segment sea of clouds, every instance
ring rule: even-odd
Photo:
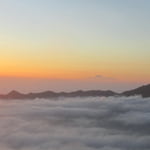
[[[105,98],[96,97],[94,98],[63,98],[52,100],[41,99],[31,100],[0,100],[0,149],[3,150],[150,150],[150,98],[132,97],[115,97]]]

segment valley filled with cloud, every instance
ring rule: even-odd
[[[133,97],[112,97],[106,98],[102,97],[76,98],[43,99],[29,100],[0,100],[0,149],[5,150],[149,150],[150,148],[150,98],[143,98],[137,96]]]

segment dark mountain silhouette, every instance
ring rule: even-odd
[[[150,84],[146,85],[145,85],[135,89],[128,91],[123,92],[122,95],[128,96],[141,95],[143,97],[150,97]]]
[[[16,91],[12,91],[9,93],[5,95],[0,95],[0,99],[27,99],[44,98],[50,98],[67,97],[89,97],[104,96],[108,97],[109,96],[114,96],[118,94],[112,91],[108,91],[94,90],[85,91],[79,90],[80,91],[68,92],[60,92],[46,91],[37,93],[33,93],[23,94]]]
[[[86,91],[80,90],[72,92],[59,92],[47,91],[36,93],[31,93],[25,94],[19,93],[19,92],[14,90],[7,94],[0,95],[0,99],[27,99],[44,98],[51,98],[68,97],[93,97],[100,96],[98,97],[105,96],[103,97],[114,96],[128,96],[141,95],[143,97],[150,97],[150,84],[148,84],[132,90],[126,91],[122,93],[117,93],[109,90],[103,91],[105,90],[90,90]]]

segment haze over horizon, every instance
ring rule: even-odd
[[[0,93],[8,92],[14,89],[23,92],[51,90],[56,91],[70,91],[82,89],[84,90],[91,89],[108,89],[116,91],[125,91],[123,90],[134,88],[141,85],[150,83],[150,72],[148,67],[150,66],[150,29],[149,27],[150,21],[149,17],[150,13],[150,1],[146,0],[125,0],[105,0],[78,0],[74,1],[66,0],[23,0],[19,1],[15,0],[0,0],[0,18],[1,22],[0,27],[0,61],[1,59],[0,68]]]

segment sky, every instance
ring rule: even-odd
[[[57,91],[64,90],[89,89],[113,89],[119,91],[135,87],[142,84],[146,84],[150,82],[150,72],[149,68],[150,64],[150,27],[150,1],[148,0],[74,0],[16,0],[0,0],[0,79],[1,83],[0,88],[0,92],[7,92],[13,88],[22,91],[27,92],[32,90],[37,91],[45,90],[49,89]]]

